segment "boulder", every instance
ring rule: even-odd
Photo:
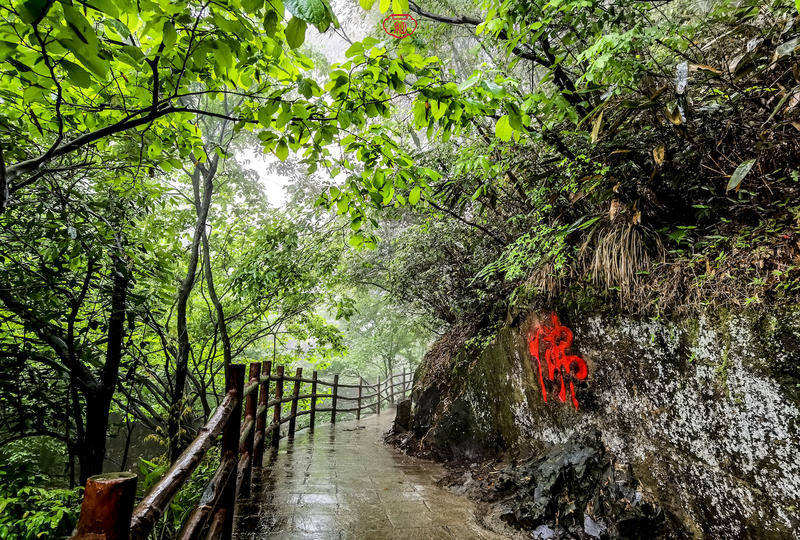
[[[559,313],[560,321],[570,332],[549,340],[549,346],[570,341],[563,357],[573,366],[561,391],[561,377],[548,377],[543,337],[539,362],[530,351],[538,329],[551,323],[551,312],[531,313],[523,322],[502,327],[489,338],[469,340],[450,357],[448,366],[437,356],[437,375],[423,364],[416,394],[414,429],[426,451],[441,458],[471,460],[503,454],[524,459],[563,452],[575,434],[597,433],[605,453],[641,483],[641,496],[675,517],[692,536],[714,538],[792,538],[800,528],[800,359],[800,309],[783,313],[719,312],[677,319],[646,320],[629,317]],[[547,514],[535,497],[508,512],[510,521],[527,526],[555,529],[543,516]],[[591,536],[613,526],[613,520],[595,518],[593,513],[587,521],[577,516],[571,527]],[[617,525],[617,531],[636,530],[642,516],[630,515]],[[589,374],[580,373],[584,363]]]
[[[412,404],[411,399],[405,399],[397,403],[396,410],[396,414],[394,422],[394,432],[397,433],[410,430],[411,428],[411,406]]]

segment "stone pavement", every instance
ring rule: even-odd
[[[474,503],[437,486],[434,479],[444,473],[438,464],[408,457],[383,443],[383,435],[389,428],[395,412],[391,410],[361,420],[317,427],[316,434],[298,433],[293,443],[282,440],[279,453],[265,460],[264,468],[254,472],[252,497],[241,501],[237,507],[236,540],[248,540],[267,538],[306,539],[468,539],[503,538],[478,525]]]

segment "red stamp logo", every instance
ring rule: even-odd
[[[385,32],[390,35],[398,39],[402,39],[414,33],[417,27],[417,21],[409,14],[391,14],[384,19],[382,24]]]

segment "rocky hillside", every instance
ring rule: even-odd
[[[650,531],[654,536],[724,538],[792,538],[800,528],[800,426],[800,312],[765,315],[729,313],[673,321],[624,318],[563,316],[538,311],[504,325],[492,336],[480,337],[468,329],[456,327],[432,348],[416,375],[412,420],[415,446],[442,459],[474,462],[503,456],[508,465],[488,482],[503,519],[540,537],[641,537],[641,531],[623,526],[633,508],[641,523],[661,527]]]

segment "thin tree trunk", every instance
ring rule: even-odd
[[[223,307],[216,293],[213,276],[210,258],[211,258],[208,238],[204,230],[202,236],[204,255],[204,264],[206,281],[209,291],[209,296],[216,311],[217,319],[217,324],[220,334],[223,346],[223,350],[224,364],[226,367],[231,364],[232,359],[231,344],[227,328]]]
[[[178,353],[176,357],[175,376],[167,429],[170,447],[170,459],[173,463],[182,451],[184,446],[180,434],[180,420],[183,407],[183,398],[188,372],[188,362],[191,351],[187,325],[187,307],[190,294],[195,284],[201,240],[204,234],[213,190],[213,180],[218,164],[218,156],[215,154],[207,169],[199,164],[195,168],[192,177],[195,200],[201,202],[197,207],[197,218],[186,276],[181,283],[178,293],[177,312]],[[203,183],[202,199],[201,201],[200,181],[202,177]]]

